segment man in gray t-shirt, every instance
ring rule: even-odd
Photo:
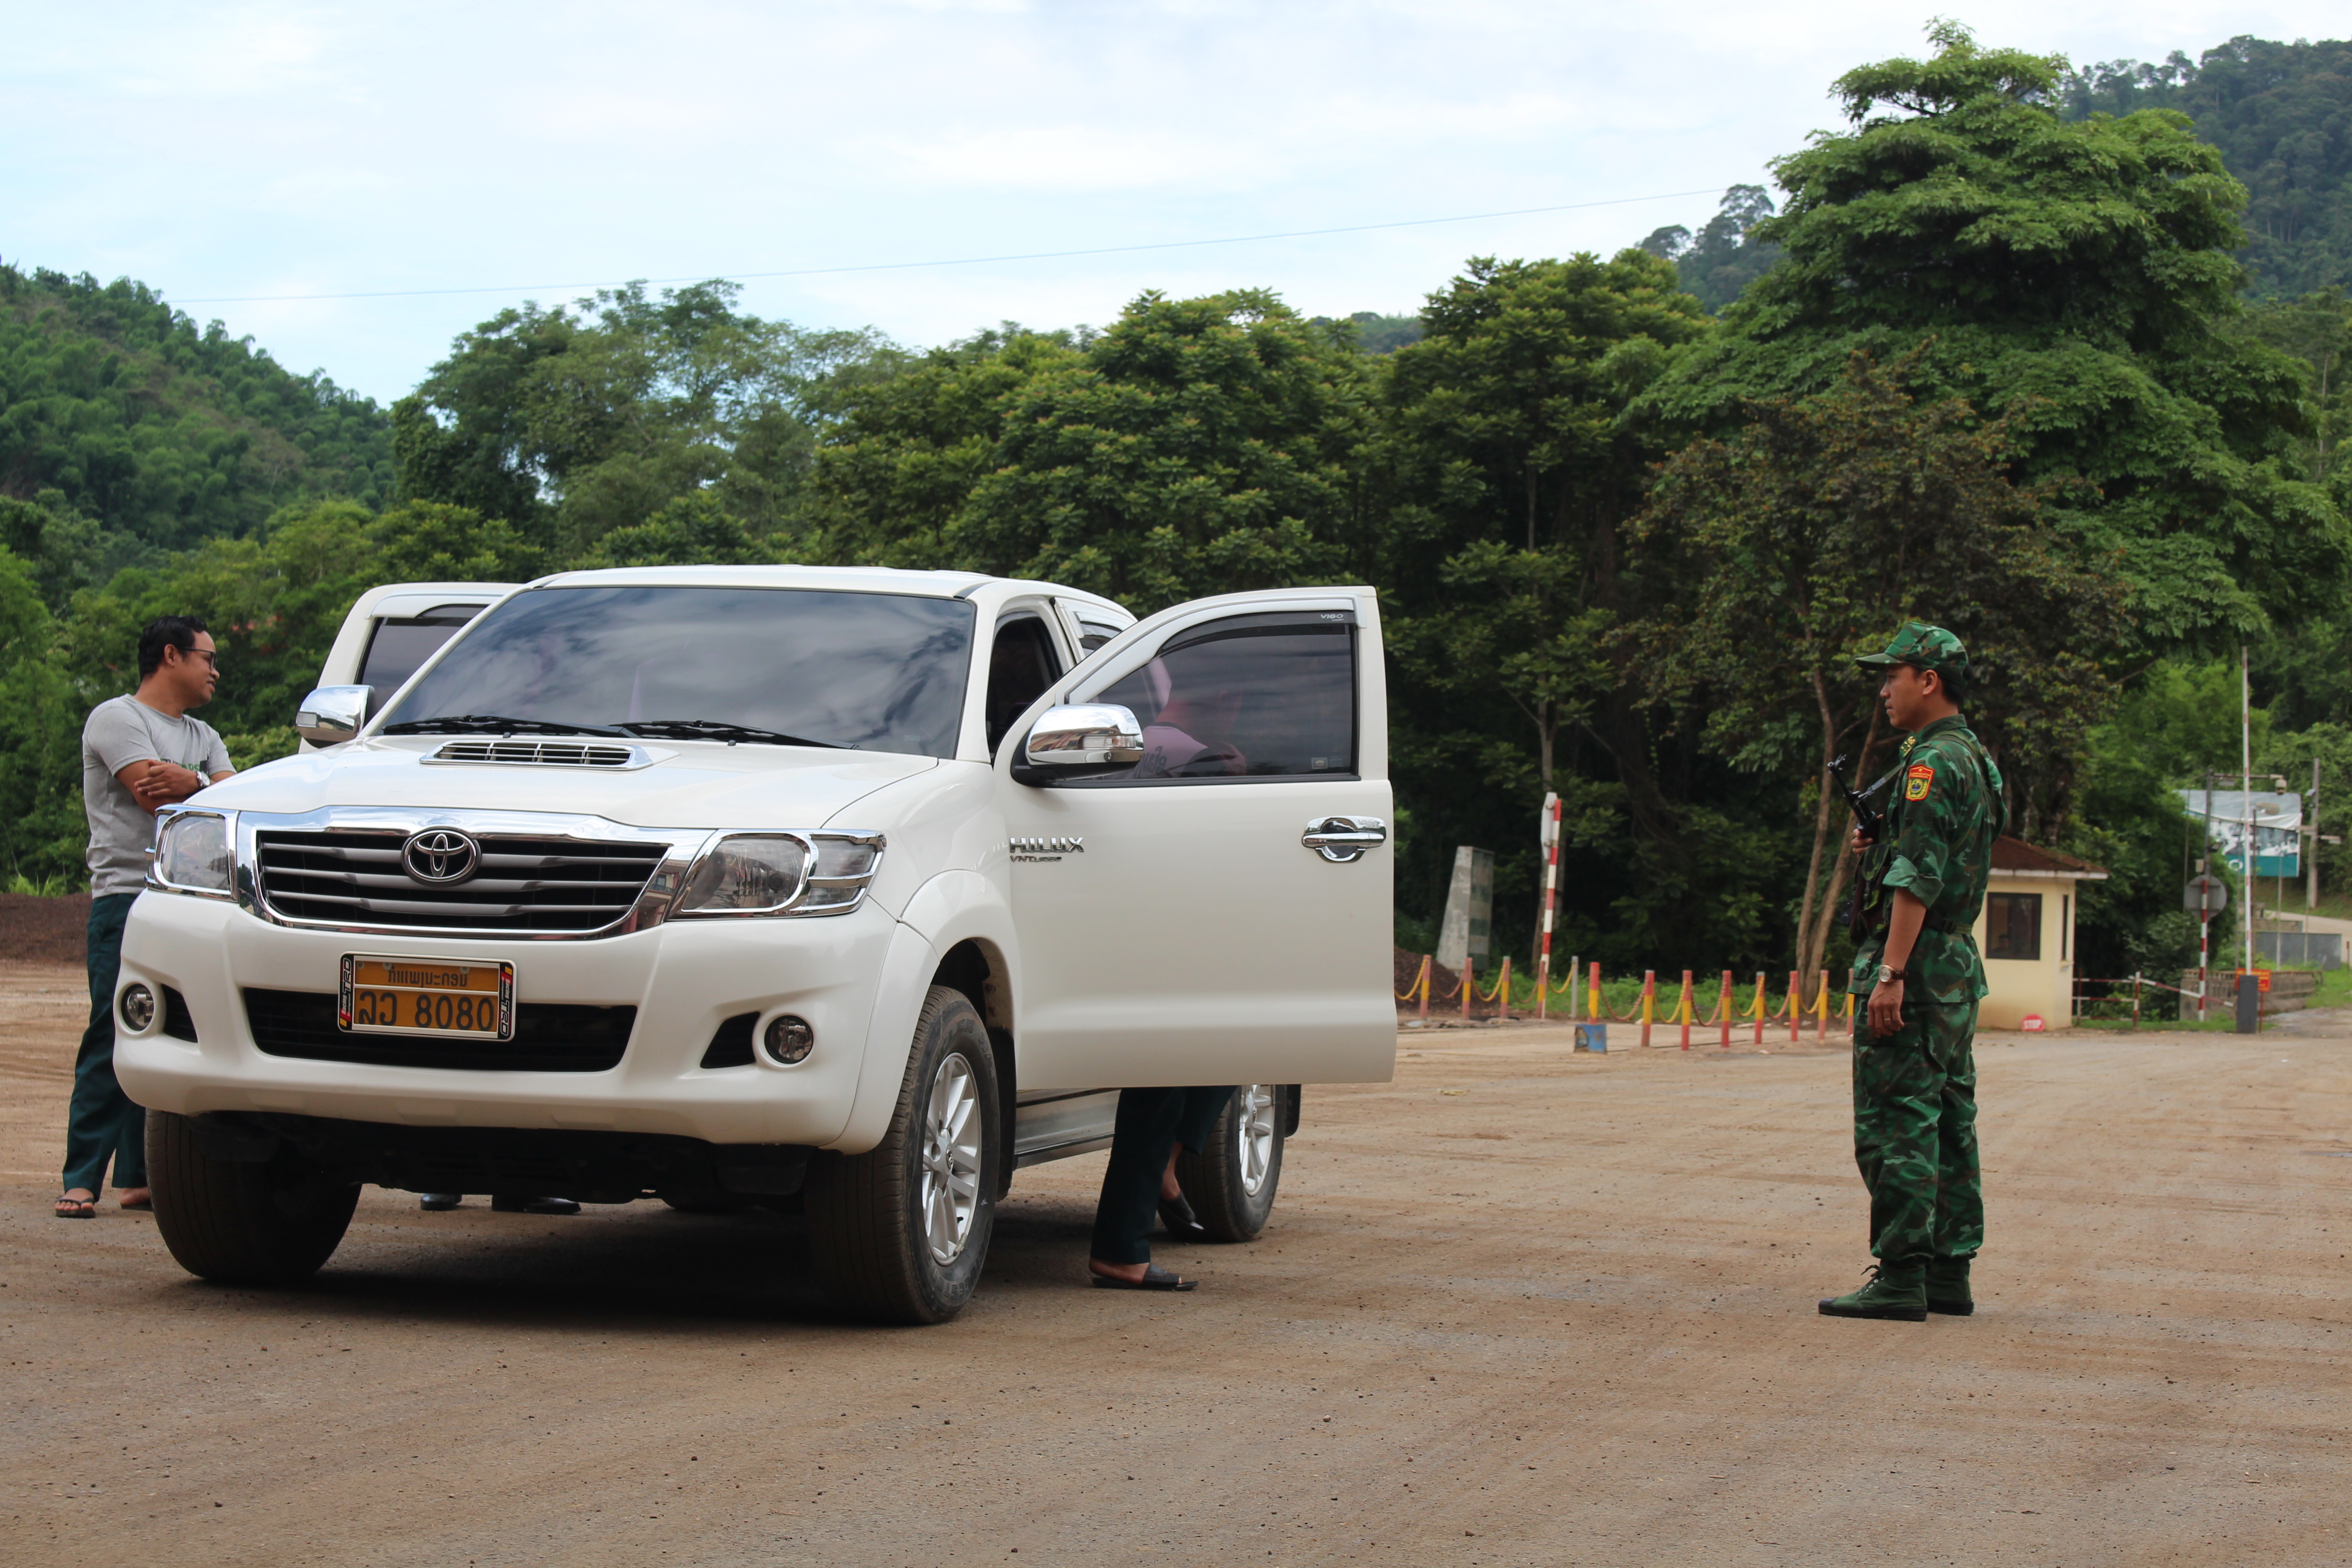
[[[110,1161],[122,1207],[148,1207],[143,1142],[144,1112],[121,1091],[113,1071],[113,1001],[125,921],[143,884],[156,808],[188,797],[230,773],[231,763],[219,734],[187,711],[210,700],[219,680],[214,644],[201,620],[171,616],[150,624],[139,639],[140,686],[134,694],[110,699],[93,710],[84,727],[82,755],[92,900],[86,945],[91,1010],[78,1056],[61,1194],[55,1204],[58,1217],[91,1217]]]

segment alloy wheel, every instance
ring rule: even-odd
[[[972,1068],[961,1055],[951,1055],[942,1063],[931,1085],[924,1120],[919,1199],[926,1242],[936,1263],[950,1265],[961,1254],[968,1240],[979,1204],[982,1160],[981,1103]]]

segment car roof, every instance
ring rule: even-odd
[[[1130,613],[1102,595],[1045,582],[994,577],[982,574],[948,570],[921,571],[863,566],[813,566],[785,563],[768,565],[681,565],[599,569],[556,574],[526,585],[532,588],[557,586],[714,586],[823,589],[908,595],[942,598],[972,598],[985,589],[995,595],[1035,594],[1084,601]]]

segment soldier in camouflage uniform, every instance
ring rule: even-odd
[[[1849,992],[1868,1001],[1855,1011],[1853,1067],[1856,1159],[1870,1196],[1874,1278],[1859,1290],[1818,1303],[1823,1315],[1924,1321],[1928,1311],[1970,1313],[1969,1265],[1983,1238],[1983,1214],[1975,1121],[1974,1026],[1987,986],[1972,929],[1982,905],[2002,809],[2000,771],[1958,711],[1969,680],[1968,655],[1950,631],[1915,621],[1906,625],[1883,652],[1856,661],[1885,672],[1880,695],[1895,728],[1910,731],[1899,753],[1881,843],[1854,838],[1864,854],[1857,879],[1858,932]]]

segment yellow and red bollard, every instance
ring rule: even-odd
[[[1641,1046],[1645,1048],[1650,1047],[1654,1011],[1655,991],[1655,974],[1654,971],[1645,971],[1641,1003]]]

